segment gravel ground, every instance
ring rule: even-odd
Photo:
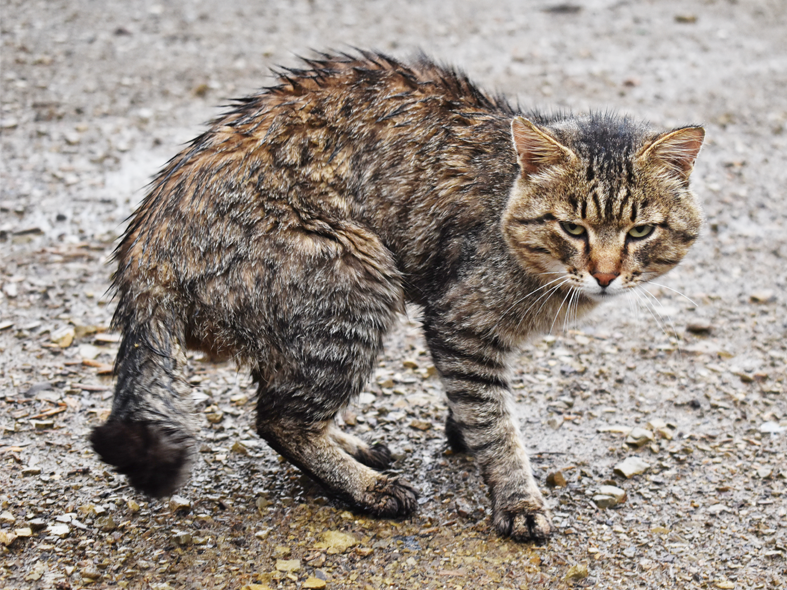
[[[495,589],[552,588],[783,588],[787,579],[786,398],[787,172],[787,5],[781,0],[575,0],[575,5],[533,1],[397,2],[146,0],[135,2],[4,0],[0,25],[2,72],[0,197],[0,588],[320,588]],[[117,335],[106,331],[113,305],[103,296],[111,269],[107,259],[146,182],[227,100],[268,84],[270,66],[297,64],[295,54],[350,45],[377,48],[405,58],[420,49],[463,68],[487,88],[502,90],[523,105],[576,110],[614,109],[667,126],[699,121],[709,135],[693,179],[709,217],[704,237],[682,266],[637,300],[603,309],[585,323],[537,340],[524,348],[514,370],[514,391],[537,476],[553,509],[556,534],[546,547],[520,545],[494,535],[486,492],[473,461],[445,451],[442,394],[418,330],[418,310],[413,309],[390,337],[373,382],[343,419],[348,430],[388,444],[398,458],[396,468],[422,493],[419,513],[404,521],[376,520],[345,510],[273,453],[253,432],[249,379],[233,367],[194,357],[189,369],[202,425],[202,444],[193,476],[175,498],[153,502],[135,493],[101,464],[87,446],[86,434],[109,413]],[[629,479],[619,474],[634,458],[641,462]]]

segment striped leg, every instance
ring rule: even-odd
[[[485,481],[489,487],[493,506],[493,523],[499,533],[519,541],[530,540],[541,542],[549,536],[551,528],[549,512],[534,479],[520,433],[509,406],[511,402],[506,375],[505,357],[508,352],[467,333],[438,335],[436,331],[427,326],[426,333],[435,364],[442,377],[448,400],[449,410],[446,433],[453,448],[474,454],[480,464]]]

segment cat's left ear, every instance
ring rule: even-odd
[[[662,167],[667,173],[677,176],[682,180],[687,181],[693,169],[694,164],[702,146],[706,131],[701,127],[686,127],[661,134],[647,144],[638,152],[637,157],[641,162]]]

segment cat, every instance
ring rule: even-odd
[[[112,325],[123,332],[116,363],[117,382],[111,414],[90,436],[94,449],[138,490],[156,497],[171,494],[188,474],[197,429],[183,372],[186,348],[230,358],[249,368],[258,388],[256,429],[271,447],[339,498],[376,516],[401,517],[417,509],[417,493],[406,481],[382,472],[392,461],[390,450],[343,432],[333,420],[368,381],[385,336],[408,301],[421,306],[424,335],[448,399],[445,433],[453,450],[474,454],[488,486],[496,531],[517,540],[543,542],[551,533],[550,514],[532,474],[519,427],[512,414],[507,367],[518,346],[529,337],[587,313],[597,305],[665,273],[679,263],[699,234],[703,216],[688,181],[705,136],[702,127],[690,126],[659,133],[647,125],[609,114],[557,115],[519,112],[502,97],[481,92],[464,74],[421,57],[409,65],[382,54],[362,51],[356,54],[321,54],[279,74],[278,85],[239,101],[163,168],[132,218],[116,252],[118,267],[112,282],[118,302]]]

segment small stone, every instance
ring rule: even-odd
[[[614,499],[616,505],[625,502],[627,495],[625,490],[616,486],[606,485],[602,485],[598,490],[598,495],[608,496]]]
[[[18,295],[18,284],[9,282],[3,286],[3,291],[9,299],[15,299]]]
[[[361,557],[367,557],[373,553],[375,549],[366,547],[368,548],[357,547],[354,551],[355,551],[355,553]]]
[[[47,532],[52,535],[63,538],[69,535],[70,529],[67,524],[58,523],[49,525]]]
[[[220,410],[215,412],[211,412],[206,414],[206,418],[210,423],[214,424],[218,424],[223,420],[224,414]]]
[[[234,453],[244,455],[248,455],[249,453],[248,448],[238,441],[235,441],[232,446],[230,450]]]
[[[140,511],[140,506],[135,500],[131,499],[130,498],[127,502],[127,507],[132,513],[136,513]]]
[[[381,388],[388,389],[395,387],[394,386],[394,381],[390,378],[386,379],[378,382],[378,384]]]
[[[35,532],[39,531],[43,529],[47,526],[44,520],[40,518],[37,518],[32,520],[28,521],[28,526]]]
[[[111,515],[109,515],[100,517],[95,521],[95,525],[100,531],[105,532],[111,532],[116,528],[116,524],[113,519]]]
[[[22,527],[24,528],[18,528],[14,530],[14,534],[21,538],[27,538],[32,536],[33,532],[31,528],[27,527]]]
[[[78,353],[82,359],[95,359],[103,352],[101,348],[90,344],[83,344],[78,347]]]
[[[175,495],[171,497],[169,504],[170,508],[174,513],[174,511],[190,509],[191,508],[191,504],[189,500],[185,498],[178,495]]]
[[[402,364],[406,368],[415,370],[419,367],[418,363],[414,360],[408,359],[409,360],[404,360]]]
[[[93,566],[89,566],[79,571],[80,575],[83,579],[95,581],[101,579],[101,574],[98,569]]]
[[[410,423],[410,427],[423,431],[427,431],[432,427],[431,423],[424,421],[418,420],[414,420]]]
[[[17,536],[16,534],[7,532],[3,530],[0,530],[0,544],[5,546],[9,546],[16,540]]]
[[[735,583],[731,581],[723,580],[724,581],[719,581],[715,583],[715,587],[720,589],[723,590],[733,590],[737,587]]]
[[[30,423],[36,430],[46,430],[51,428],[55,425],[53,420],[31,420]]]
[[[193,541],[193,538],[191,533],[183,531],[174,531],[173,534],[173,541],[179,545],[184,546],[191,545]]]
[[[322,540],[314,545],[314,549],[326,550],[326,553],[331,555],[344,553],[348,549],[358,544],[357,540],[353,535],[339,531],[325,531],[321,536]]]
[[[376,396],[374,394],[367,392],[362,392],[358,398],[358,403],[362,405],[367,405],[372,403],[376,400]]]
[[[781,426],[777,423],[772,421],[767,421],[762,424],[759,428],[759,432],[775,435],[779,434],[785,431],[785,428]]]
[[[555,487],[559,488],[566,487],[567,483],[565,478],[561,471],[555,471],[557,472],[552,472],[547,475],[546,482],[549,487]]]
[[[614,467],[614,472],[618,475],[628,478],[644,473],[650,466],[647,462],[637,457],[632,456],[626,459]]]
[[[288,556],[291,552],[290,547],[280,545],[275,547],[273,553],[274,557],[279,558]]]
[[[762,479],[770,479],[773,473],[773,469],[767,466],[765,466],[758,469],[757,470],[757,475]]]
[[[71,325],[67,325],[51,333],[50,340],[61,348],[68,348],[73,342],[75,335],[75,328]]]
[[[713,504],[706,509],[707,512],[714,515],[717,515],[723,512],[729,512],[729,508],[723,504]]]
[[[625,441],[629,445],[639,448],[654,441],[655,438],[652,432],[646,429],[639,427],[634,427],[629,433]]]
[[[588,577],[589,573],[587,564],[575,564],[568,570],[563,580],[579,580]]]
[[[41,468],[33,467],[27,467],[22,470],[22,475],[25,476],[30,476],[39,475],[41,472]]]
[[[773,290],[762,290],[751,293],[749,299],[751,303],[759,304],[763,304],[770,303],[775,301],[775,294]]]
[[[300,560],[296,559],[290,560],[285,560],[279,559],[276,563],[276,570],[283,572],[295,572],[300,570],[301,565]]]
[[[10,512],[8,511],[4,511],[0,516],[0,522],[6,523],[9,524],[13,524],[16,520],[15,516]]]
[[[429,378],[437,374],[437,370],[435,366],[431,365],[425,369],[424,377]]]
[[[547,425],[554,430],[556,430],[560,428],[564,422],[564,418],[561,416],[551,416],[547,421]]]
[[[301,588],[308,589],[321,589],[326,588],[326,581],[319,578],[314,577],[310,577],[302,584]]]
[[[708,320],[699,319],[691,322],[687,324],[686,329],[688,332],[701,335],[710,333],[712,329],[712,325]]]

